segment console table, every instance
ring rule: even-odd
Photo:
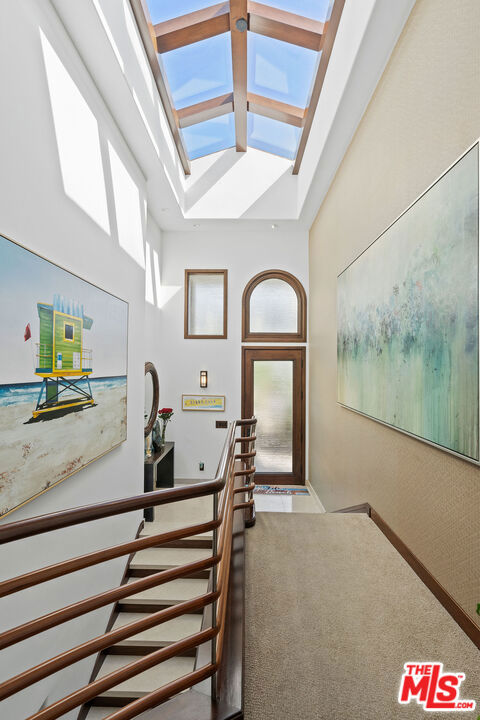
[[[155,452],[149,457],[144,459],[144,492],[151,492],[159,488],[168,488],[174,486],[174,442],[167,442],[161,452]],[[150,522],[154,520],[154,508],[146,508],[144,511],[144,520]]]

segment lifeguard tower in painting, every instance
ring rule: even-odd
[[[92,351],[83,347],[83,332],[92,328],[93,320],[84,314],[83,306],[75,301],[68,301],[59,295],[54,295],[53,304],[38,303],[37,308],[40,321],[40,341],[37,345],[35,374],[43,378],[42,386],[33,415],[35,419],[41,414],[79,406],[93,405],[94,401],[92,396],[89,378],[92,372]]]

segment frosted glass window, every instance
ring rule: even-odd
[[[253,362],[254,368],[254,413],[258,420],[256,431],[257,438],[255,463],[258,473],[285,473],[292,472],[293,430],[293,362],[289,360],[258,360]]]
[[[186,317],[187,321],[186,336],[226,337],[225,316],[226,271],[212,272],[207,273],[187,271],[186,277],[187,287],[186,298],[187,302]]]
[[[250,333],[296,333],[298,329],[298,302],[296,292],[289,283],[277,278],[271,278],[263,281],[256,286],[252,292],[250,299]]]

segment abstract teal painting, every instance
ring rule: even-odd
[[[439,179],[348,267],[338,277],[337,328],[338,402],[347,407],[474,461],[479,460],[479,192],[479,149],[477,143]]]

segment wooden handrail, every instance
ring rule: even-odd
[[[241,486],[237,488],[235,488],[234,492],[235,494],[240,493],[249,492],[253,491],[255,487],[255,483],[253,482],[246,486]]]
[[[46,581],[128,554],[144,549],[193,536],[209,531],[219,526],[221,520],[213,520],[202,524],[160,534],[149,536],[81,556],[33,571],[2,582],[0,582],[0,598],[10,594],[33,586]]]
[[[222,593],[218,605],[218,611],[217,624],[219,627],[219,632],[217,640],[216,657],[217,664],[219,664],[222,655],[225,626],[225,620],[227,605],[227,593]],[[230,566],[231,546],[230,542],[225,549],[225,553],[222,558],[223,562],[220,572],[225,568],[225,572],[222,575],[222,584],[225,580],[225,577]],[[234,507],[232,502],[231,510],[227,519],[229,531],[229,536],[231,536],[233,521]],[[219,582],[220,591],[222,587]]]
[[[218,665],[215,663],[203,667],[177,680],[171,682],[159,689],[154,691],[111,714],[106,720],[130,720],[136,717],[142,712],[158,706],[162,702],[176,694],[195,685],[205,679],[212,676],[218,670]],[[33,718],[28,720],[34,720]]]
[[[165,647],[161,648],[110,673],[92,682],[46,708],[31,716],[26,720],[55,720],[71,710],[93,699],[99,694],[108,690],[116,685],[181,653],[191,649],[213,638],[218,632],[218,628],[212,627]]]
[[[255,474],[256,470],[255,465],[251,468],[246,469],[239,471],[235,471],[233,476],[237,477],[246,475]]]
[[[236,426],[238,427],[242,427],[256,425],[257,423],[257,418],[250,418],[248,419],[240,419],[236,421]]]
[[[0,650],[86,613],[147,589],[190,575],[195,572],[207,569],[218,563],[221,556],[217,555],[167,570],[163,570],[140,579],[90,597],[28,622],[0,634]]]
[[[252,435],[250,436],[243,436],[236,438],[235,437],[235,442],[238,443],[245,443],[249,442],[256,441],[257,437],[256,435]]]
[[[84,599],[17,626],[0,634],[0,650],[87,613],[143,591],[211,568],[214,583],[207,593],[148,615],[76,646],[24,671],[0,684],[0,701],[92,654],[100,652],[117,643],[169,620],[211,605],[213,618],[211,627],[148,654],[74,692],[32,715],[26,720],[54,720],[120,683],[170,658],[211,641],[213,650],[211,663],[161,687],[111,714],[108,720],[128,720],[216,673],[222,658],[227,610],[234,511],[243,508],[253,509],[253,494],[255,469],[252,465],[256,450],[235,454],[236,442],[255,443],[256,435],[235,437],[236,428],[255,427],[256,418],[238,420],[230,425],[214,480],[71,509],[0,526],[0,544],[6,543],[86,522],[193,498],[216,495],[213,520],[171,531],[143,537],[76,557],[0,582],[0,598],[79,570],[148,548],[191,537],[213,530],[214,538],[212,556],[182,566],[160,571]],[[246,503],[234,504],[236,493],[245,493],[249,499]],[[249,485],[236,486],[240,477],[249,478]],[[240,470],[235,464],[240,461],[244,464]]]
[[[242,509],[252,508],[254,505],[254,501],[252,498],[251,500],[234,505],[233,510],[236,511]]]
[[[74,663],[145,630],[150,629],[182,615],[198,611],[218,599],[219,592],[212,592],[161,610],[104,634],[56,656],[0,684],[0,701],[38,681]]]
[[[220,479],[216,479],[211,481],[169,489],[164,489],[127,498],[99,503],[40,516],[0,526],[0,544],[67,527],[111,516],[130,512],[188,499],[200,497],[218,492],[223,488],[225,481]]]
[[[256,455],[256,451],[252,451],[250,452],[240,453],[235,455],[235,460],[243,460],[255,457]]]

